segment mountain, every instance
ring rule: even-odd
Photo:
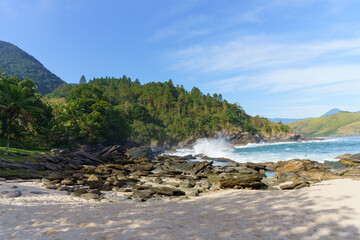
[[[337,108],[334,108],[330,110],[321,116],[322,117],[331,115],[335,114],[339,112],[341,112],[343,111]]]
[[[32,79],[42,94],[46,94],[52,91],[60,85],[65,82],[62,80],[43,66],[39,61],[32,56],[27,53],[16,46],[10,43],[4,41],[0,41],[0,71],[4,71],[8,75],[16,76],[21,80],[26,79],[24,78]]]
[[[308,137],[315,137],[338,136],[351,136],[360,135],[360,113],[344,112],[339,112],[334,114],[322,117],[314,118],[310,118],[297,121],[290,123],[289,125],[294,131],[302,134]]]
[[[302,119],[298,119],[284,118],[268,118],[268,120],[272,122],[277,123],[281,121],[282,123],[286,125],[292,122],[297,121]]]

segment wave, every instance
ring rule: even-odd
[[[234,148],[250,148],[267,146],[280,145],[294,144],[307,143],[318,143],[329,142],[340,141],[339,139],[329,138],[330,139],[318,140],[314,140],[295,142],[274,142],[268,143],[270,142],[251,143],[245,144],[247,145],[234,146]]]

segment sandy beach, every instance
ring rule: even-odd
[[[62,192],[40,188],[37,184],[29,182],[17,183],[10,183],[0,182],[0,192],[12,189],[15,184],[23,192],[22,196],[15,198],[0,197],[0,239],[310,239],[360,239],[360,181],[343,179],[321,182],[311,187],[297,190],[286,191],[225,190],[184,200],[172,200],[168,199],[143,202],[132,200],[126,200],[121,203],[106,203],[89,201],[71,197]],[[46,194],[33,194],[40,191]]]

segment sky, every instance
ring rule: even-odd
[[[316,117],[321,115],[332,108],[339,108],[346,111],[360,111],[360,1],[354,0],[204,0],[131,0],[0,0],[0,39],[14,44],[36,58],[47,68],[68,83],[78,83],[82,74],[88,79],[110,76],[117,77],[127,76],[134,80],[138,78],[142,83],[172,80],[174,84],[182,85],[189,90],[195,85],[204,93],[219,93],[231,103],[237,102],[248,114],[269,117],[296,118]]]

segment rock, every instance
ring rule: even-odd
[[[293,172],[295,173],[301,171],[306,171],[312,169],[316,167],[315,162],[308,160],[292,159],[294,160],[284,161],[280,161],[274,164],[274,168],[276,172],[283,173]]]
[[[150,190],[134,190],[132,194],[132,198],[140,198],[144,200],[146,200],[154,193]]]
[[[60,174],[54,173],[52,173],[48,175],[47,179],[52,180],[50,181],[57,180],[63,180],[64,178],[64,176]]]
[[[125,152],[125,154],[128,158],[132,159],[147,158],[145,157],[151,158],[153,154],[152,153],[151,148],[144,146],[140,146],[142,147],[136,147],[129,149]]]
[[[79,156],[84,157],[91,160],[92,161],[96,162],[97,163],[102,163],[104,162],[100,160],[100,159],[93,155],[89,153],[85,152],[76,152],[75,154]]]
[[[152,163],[149,163],[145,164],[139,164],[135,165],[132,167],[131,172],[135,172],[137,171],[142,172],[147,171],[151,171],[152,167],[153,169],[153,165]]]
[[[36,191],[32,191],[29,193],[38,195],[45,194],[50,194],[46,192]]]
[[[13,198],[20,197],[22,193],[21,191],[17,190],[13,191],[6,191],[0,192],[0,197],[4,197]]]
[[[195,187],[206,190],[210,188],[211,187],[211,183],[207,180],[203,179],[205,180],[202,180],[196,183]]]
[[[328,169],[333,173],[337,173],[342,171],[346,169],[349,165],[347,164],[345,164],[339,161],[329,161],[325,160],[323,164],[324,168]]]
[[[337,174],[340,176],[351,178],[359,178],[360,176],[360,168],[358,167],[351,167],[353,168],[349,168],[342,171]]]
[[[156,184],[162,184],[163,182],[161,178],[160,177],[156,177],[154,181]]]
[[[42,177],[41,182],[42,184],[46,186],[47,185],[52,185],[51,181],[49,179],[43,178]]]
[[[76,194],[80,194],[78,195],[83,194],[88,192],[87,189],[83,188],[77,188],[79,189],[74,189],[74,193]]]
[[[74,185],[74,182],[71,180],[62,180],[61,183],[63,185]]]
[[[236,178],[229,178],[221,180],[220,181],[220,188],[233,188],[237,189],[241,188],[260,189],[262,185],[261,181],[263,177],[261,174],[254,174],[246,177]]]
[[[85,173],[90,174],[95,173],[95,169],[98,167],[91,165],[83,165],[83,168],[81,169],[81,173]]]
[[[111,202],[122,202],[130,200],[128,196],[118,195],[119,194],[112,192],[108,192],[110,193],[105,193],[101,195],[102,198],[107,200]]]
[[[169,187],[152,187],[151,190],[158,194],[170,196],[182,195],[186,194],[184,192],[178,189]]]
[[[90,193],[86,193],[79,195],[79,197],[89,200],[99,200],[100,198],[98,194]]]
[[[55,190],[62,191],[68,191],[69,189],[69,187],[65,186],[61,186]]]
[[[0,176],[0,181],[6,181],[6,179],[1,177]]]
[[[58,186],[54,185],[46,185],[45,188],[48,189],[54,189],[54,190],[58,188]]]
[[[91,193],[99,195],[101,194],[101,191],[98,189],[92,189],[94,190],[89,190],[89,193]]]
[[[184,192],[186,196],[199,196],[200,191],[198,190],[200,189],[192,188],[183,188],[180,190]]]
[[[286,190],[297,189],[309,186],[311,185],[307,182],[296,182],[288,181],[290,182],[281,183],[279,186],[280,189],[282,190]]]
[[[278,183],[288,182],[294,180],[292,179],[297,177],[298,176],[294,173],[291,172],[287,173],[276,173],[275,175],[277,180],[277,184]]]

